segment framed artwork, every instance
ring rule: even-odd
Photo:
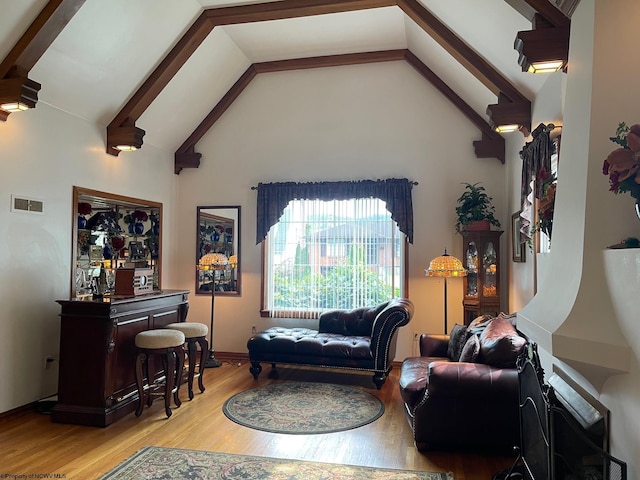
[[[521,223],[520,210],[512,215],[511,229],[512,231],[511,239],[512,247],[512,258],[513,262],[521,263],[526,261],[525,253],[526,249],[524,244],[523,237],[520,231]]]

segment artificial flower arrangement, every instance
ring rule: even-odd
[[[637,200],[640,200],[640,124],[635,124],[630,127],[623,122],[618,125],[616,132],[616,136],[609,138],[612,142],[618,144],[620,147],[612,151],[605,160],[603,164],[603,174],[609,176],[610,190],[616,194],[624,193],[628,193]]]
[[[534,233],[540,231],[544,233],[551,239],[555,202],[557,179],[555,175],[548,171],[543,166],[538,173],[537,179],[542,182],[542,196],[539,200],[538,207],[538,220],[535,224],[532,230]]]

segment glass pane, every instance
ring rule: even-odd
[[[466,296],[471,297],[478,297],[478,250],[474,241],[468,243],[466,254],[466,268],[468,272],[467,275],[467,285]]]
[[[483,258],[484,277],[483,284],[483,296],[488,297],[497,296],[497,292],[496,275],[497,271],[496,258],[496,254],[492,242],[488,242]]]

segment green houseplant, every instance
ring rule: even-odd
[[[458,233],[468,228],[473,222],[486,221],[490,225],[500,228],[500,222],[494,217],[495,209],[491,202],[492,198],[486,192],[485,188],[479,182],[474,184],[464,183],[466,189],[457,200],[456,212],[457,218],[455,226]]]

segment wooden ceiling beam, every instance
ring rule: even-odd
[[[35,64],[49,47],[86,0],[50,0],[0,64],[0,78],[5,77],[12,67],[16,66],[28,72],[32,69]]]
[[[0,81],[5,80],[16,81],[19,77],[22,82],[35,92],[33,96],[37,103],[37,94],[41,87],[40,83],[32,81],[28,77],[29,72],[84,3],[86,0],[50,0],[41,11],[14,46],[0,63]],[[9,113],[0,109],[0,121],[6,121]]]
[[[112,129],[121,125],[125,122],[137,120],[216,26],[231,25],[361,10],[393,6],[397,6],[429,34],[431,35],[475,76],[497,95],[501,92],[515,102],[529,101],[512,84],[485,60],[459,38],[416,0],[336,0],[332,1],[312,0],[283,0],[275,2],[206,9],[130,99],[109,125]]]
[[[567,27],[570,23],[570,18],[571,14],[579,2],[579,0],[572,0],[571,2],[563,1],[559,2],[563,5],[559,7],[550,0],[504,0],[522,15],[533,23],[535,13],[542,15],[553,27]]]
[[[398,5],[412,20],[433,38],[459,62],[490,90],[497,96],[502,93],[514,102],[528,100],[513,84],[459,37],[428,10],[417,0],[399,0]]]
[[[395,61],[406,61],[415,69],[468,118],[482,133],[482,140],[473,143],[478,158],[497,157],[504,165],[505,159],[505,146],[503,137],[495,132],[487,122],[443,81],[410,51],[406,49],[394,50],[302,58],[258,63],[251,65],[198,126],[175,153],[174,160],[174,172],[178,175],[183,168],[199,168],[201,154],[195,152],[195,146],[206,133],[238,97],[258,73],[265,73],[317,68]]]

